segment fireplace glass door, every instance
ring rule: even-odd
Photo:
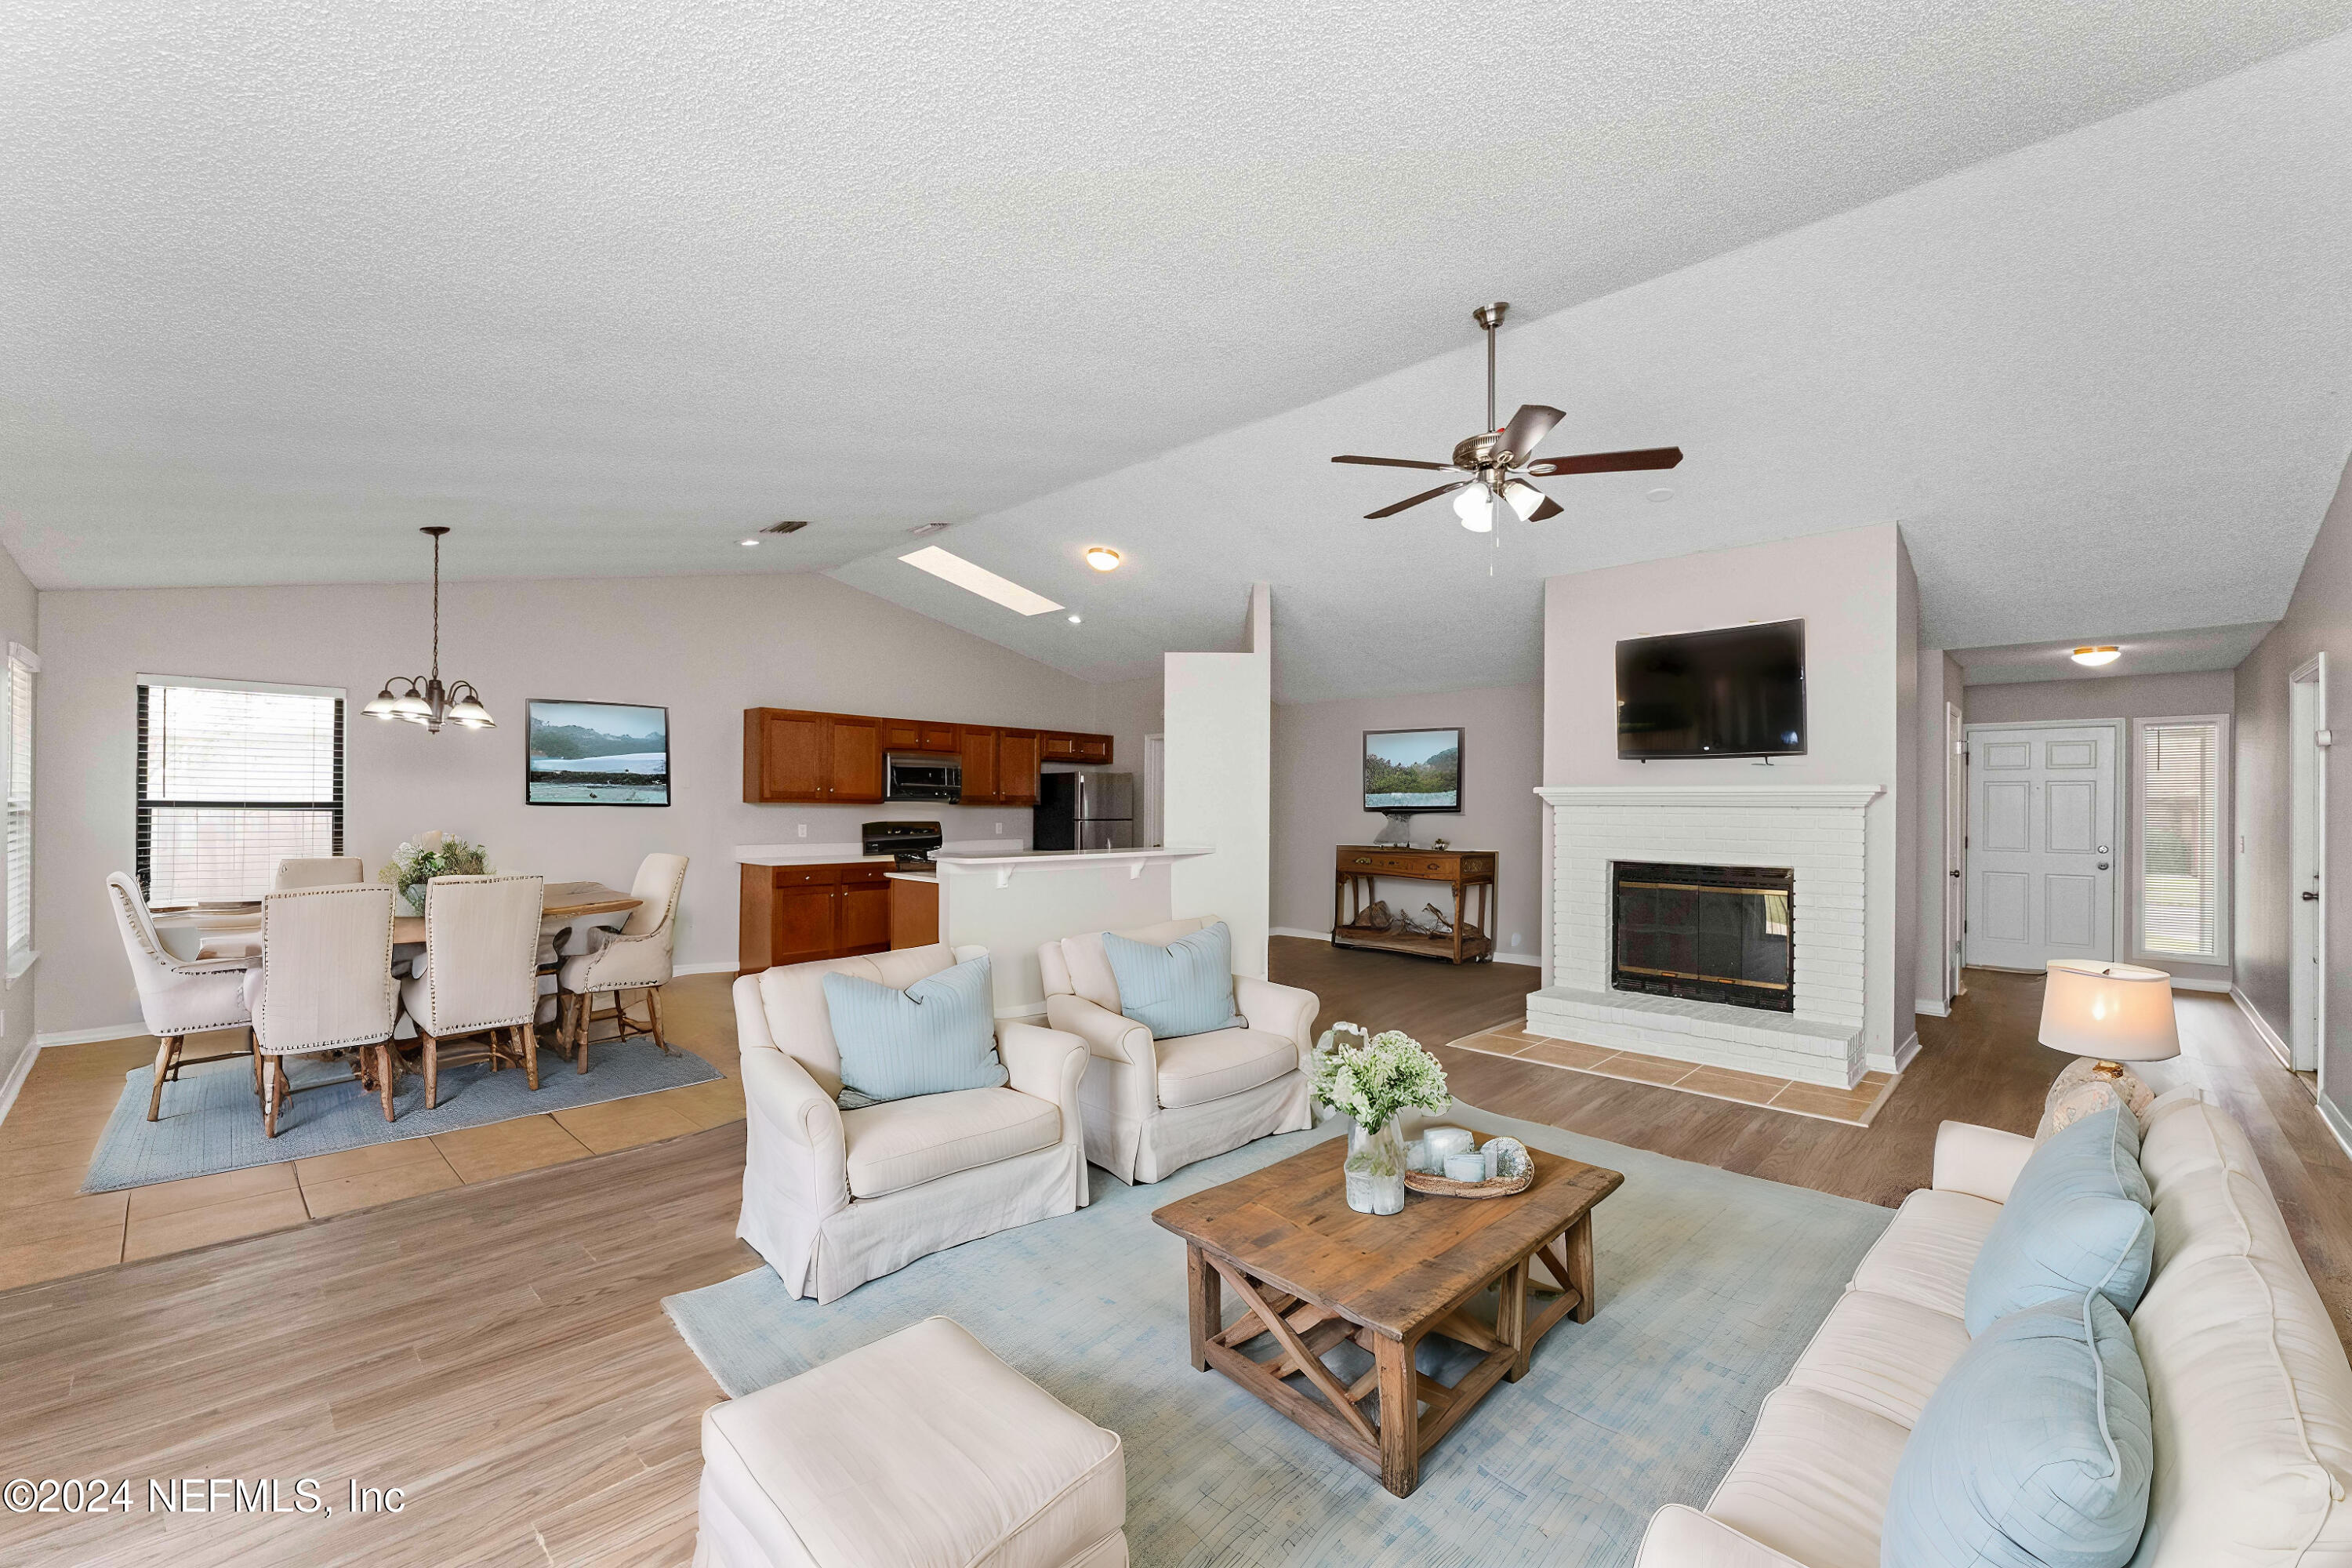
[[[1619,862],[1612,867],[1612,984],[1613,988],[1769,1010],[1793,1011],[1793,874],[1787,868]]]

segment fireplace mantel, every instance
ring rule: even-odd
[[[1553,806],[1599,806],[1620,805],[1662,808],[1709,807],[1731,809],[1836,809],[1861,810],[1885,790],[1880,785],[1755,784],[1751,785],[1666,785],[1538,786],[1533,793]]]

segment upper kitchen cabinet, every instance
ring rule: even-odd
[[[744,798],[747,803],[877,804],[884,800],[884,721],[858,716],[754,708],[744,712]]]
[[[959,730],[962,786],[961,802],[965,804],[1003,804],[999,767],[1001,731],[992,727],[962,726]]]
[[[1038,798],[1042,738],[1036,731],[1009,729],[999,731],[997,778],[1001,804],[1026,806],[1036,805]]]
[[[883,745],[886,752],[944,754],[951,754],[959,752],[958,727],[951,723],[901,720],[883,720],[882,724]]]
[[[1042,761],[1107,764],[1113,760],[1112,736],[1101,734],[1054,731],[1043,731],[1040,738]]]

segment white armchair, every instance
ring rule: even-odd
[[[452,1062],[445,1043],[457,1037],[479,1037],[460,1060],[489,1059],[493,1072],[509,1064],[524,1068],[530,1090],[540,1088],[535,1030],[540,933],[545,881],[539,876],[461,875],[435,877],[425,886],[426,956],[413,977],[400,982],[400,1000],[418,1032],[427,1110],[437,1107],[438,1068]]]
[[[1150,1028],[1122,1016],[1115,976],[1097,931],[1060,939],[1038,949],[1050,1025],[1084,1038],[1095,1059],[1082,1089],[1087,1159],[1129,1183],[1153,1184],[1192,1163],[1273,1133],[1302,1130],[1313,1124],[1306,1072],[1320,1000],[1313,993],[1244,975],[1234,976],[1234,1005],[1248,1026],[1155,1040]],[[1140,942],[1165,945],[1213,923],[1213,917],[1198,917],[1120,933]]]
[[[618,933],[596,927],[586,931],[587,950],[562,958],[557,972],[558,1047],[573,1055],[577,1073],[588,1070],[588,1031],[594,1019],[594,996],[611,994],[618,1040],[637,1034],[649,1035],[666,1055],[671,1050],[662,1033],[658,990],[671,979],[678,904],[688,860],[687,856],[656,853],[643,858],[631,890],[640,901]],[[644,994],[648,1021],[642,1026],[630,1016],[619,993],[640,989]]]
[[[738,1234],[768,1261],[795,1295],[826,1302],[935,1251],[1019,1225],[1073,1212],[1088,1201],[1079,1093],[1089,1060],[1084,1041],[1031,1023],[999,1022],[995,1037],[1010,1085],[904,1099],[849,1110],[839,1110],[840,1060],[823,985],[825,973],[841,973],[902,988],[985,951],[937,945],[775,968],[737,979],[733,988],[747,1113],[747,1163]]]
[[[394,892],[385,886],[328,886],[268,894],[263,900],[260,964],[243,975],[245,1002],[252,1019],[257,1054],[267,1058],[264,1092],[264,1135],[275,1138],[281,1107],[295,1090],[283,1069],[286,1056],[341,1049],[352,1052],[352,1074],[378,1090],[385,1121],[394,1121],[398,1059],[390,1044],[397,1016],[397,998],[390,969]]]
[[[251,1016],[244,998],[243,972],[258,960],[249,956],[189,961],[175,958],[159,939],[136,881],[119,871],[107,877],[110,900],[136,984],[146,1029],[159,1040],[147,1120],[158,1121],[164,1083],[176,1079],[182,1067],[244,1056],[253,1057],[256,1093],[261,1093],[260,1061],[252,1046]],[[191,1058],[182,1053],[189,1034],[235,1027],[248,1028],[247,1050]]]

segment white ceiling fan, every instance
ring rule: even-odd
[[[1504,427],[1496,425],[1496,332],[1508,308],[1508,301],[1496,301],[1474,310],[1473,317],[1486,333],[1486,432],[1465,439],[1454,447],[1450,463],[1347,455],[1333,458],[1332,462],[1456,472],[1467,475],[1365,515],[1367,520],[1382,519],[1444,495],[1454,492],[1454,509],[1463,526],[1475,532],[1491,532],[1497,499],[1523,521],[1545,521],[1564,510],[1529,480],[1580,474],[1674,468],[1683,458],[1680,447],[1669,447],[1536,459],[1532,454],[1564,416],[1559,409],[1536,405],[1522,405]]]

